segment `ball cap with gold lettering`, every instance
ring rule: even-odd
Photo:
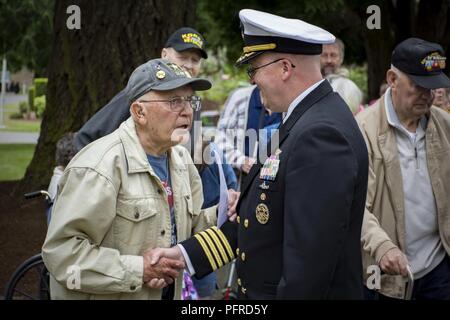
[[[321,28],[298,19],[291,19],[278,16],[264,12],[250,9],[244,9],[239,12],[239,16],[241,23],[242,35],[244,42],[243,55],[237,60],[236,65],[245,64],[250,60],[263,53],[269,51],[297,54],[310,55],[318,55],[322,53],[322,44],[330,44],[335,42],[335,37],[327,31]]]
[[[176,51],[180,52],[191,49],[199,49],[200,53],[203,58],[207,59],[207,54],[205,50],[205,45],[206,43],[204,38],[199,32],[192,28],[187,27],[183,27],[175,31],[169,38],[165,46],[166,48],[171,47],[175,49]]]
[[[431,89],[450,87],[450,79],[446,76],[442,70],[445,69],[445,58],[443,48],[439,44],[430,42],[417,38],[408,38],[397,45],[393,51],[391,61],[392,65],[409,76],[412,81],[419,86],[424,88]]]

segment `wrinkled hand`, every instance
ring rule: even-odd
[[[407,268],[408,262],[406,255],[401,251],[397,248],[393,248],[386,252],[383,256],[380,261],[380,266],[381,270],[388,274],[393,275],[401,275],[406,277],[408,274]]]
[[[146,285],[152,288],[156,288],[160,289],[174,282],[174,278],[178,277],[179,273],[185,266],[184,261],[163,257],[160,259],[158,258],[154,263],[154,253],[156,249],[146,250],[143,255],[144,261],[144,273],[143,280]]]
[[[250,158],[246,157],[243,164],[242,163],[241,169],[244,173],[248,174],[251,168],[256,161],[254,158]]]
[[[234,221],[236,219],[237,215],[236,209],[240,194],[240,192],[238,192],[233,189],[228,189],[228,210],[227,214],[228,216],[230,221]]]

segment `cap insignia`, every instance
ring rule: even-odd
[[[427,71],[433,71],[446,68],[445,67],[445,63],[446,57],[441,56],[438,52],[434,52],[425,57],[421,62],[421,63]]]
[[[179,66],[177,64],[171,63],[167,63],[167,66],[173,70],[176,75],[182,77],[191,78],[191,76],[187,71],[183,69]]]
[[[161,80],[165,78],[166,74],[163,70],[160,70],[156,72],[156,77]]]
[[[203,42],[199,35],[198,35],[194,33],[185,33],[187,34],[182,34],[181,36],[185,44],[186,43],[191,43],[195,45],[201,49],[203,46]]]

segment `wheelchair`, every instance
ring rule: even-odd
[[[27,259],[16,269],[6,285],[4,295],[4,300],[50,300],[49,273],[44,264],[41,253],[39,253]],[[43,190],[32,192],[24,195],[26,199],[30,199],[43,196],[49,208],[52,204],[48,192]]]

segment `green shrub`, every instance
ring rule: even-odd
[[[48,79],[46,78],[36,78],[34,81],[35,92],[35,96],[38,97],[45,95],[46,95],[47,91],[47,85]]]
[[[28,94],[28,100],[29,106],[31,111],[36,111],[34,104],[35,94],[35,87],[33,86],[32,85],[29,89]]]
[[[209,57],[202,66],[202,77],[206,77],[212,81],[213,85],[211,89],[206,91],[198,92],[199,96],[201,96],[204,101],[210,100],[222,107],[224,103],[232,91],[240,87],[249,85],[248,77],[244,68],[236,68],[233,63],[229,62],[226,58],[227,55],[226,48],[220,48],[216,53],[210,52]]]
[[[218,103],[218,105],[222,106],[232,91],[240,87],[246,86],[250,85],[248,78],[245,72],[240,70],[237,72],[231,73],[220,74],[210,77],[213,83],[213,87],[209,90],[200,92],[198,93],[204,100],[208,99]]]
[[[365,65],[361,66],[353,65],[349,68],[349,77],[362,91],[365,98],[367,97],[368,93],[368,91],[367,66]]]
[[[11,113],[9,116],[10,119],[23,119],[23,114],[19,112],[14,112],[16,113]]]
[[[19,107],[20,113],[23,114],[28,112],[28,103],[24,101],[22,101],[21,103],[20,101]]]
[[[41,118],[45,110],[46,104],[46,96],[44,95],[42,96],[36,97],[34,100],[34,104],[36,108],[36,115],[40,118]]]

